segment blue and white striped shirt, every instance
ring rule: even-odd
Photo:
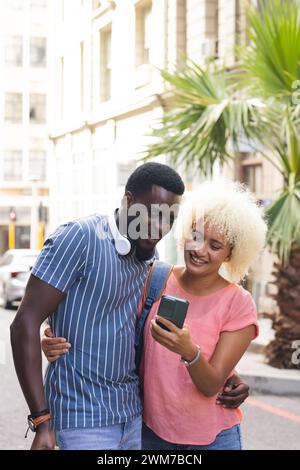
[[[134,345],[135,327],[138,304],[146,278],[150,262],[141,262],[132,254],[121,256],[116,252],[114,242],[107,218],[99,215],[77,220],[61,226],[46,241],[42,251],[32,271],[33,275],[67,294],[49,320],[55,335],[65,337],[71,344],[70,352],[48,366],[45,378],[46,395],[53,419],[53,429],[96,427],[126,422],[141,413],[138,378],[134,370]]]

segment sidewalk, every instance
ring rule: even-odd
[[[260,336],[254,341],[253,341],[248,350],[237,366],[237,370],[240,374],[247,382],[252,390],[259,392],[277,395],[289,395],[300,396],[300,370],[294,370],[278,369],[265,364],[265,358],[263,352],[263,348],[274,338],[274,332],[271,328],[271,321],[268,319],[259,319],[260,331]]]

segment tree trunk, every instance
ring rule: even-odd
[[[289,263],[286,267],[278,263],[274,263],[274,270],[273,274],[275,278],[274,284],[276,284],[278,291],[274,298],[276,299],[279,309],[279,313],[273,316],[273,321],[272,325],[275,332],[275,338],[272,342],[268,344],[265,350],[269,365],[279,368],[296,369],[300,369],[300,350],[299,352],[300,344],[300,247],[295,243],[293,243],[290,256]],[[294,342],[298,341],[298,345]]]

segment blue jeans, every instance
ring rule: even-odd
[[[93,428],[82,428],[66,429],[56,432],[56,438],[57,444],[60,450],[137,450],[141,449],[141,432],[142,420],[141,415],[131,421],[126,423],[112,425],[103,427]]]
[[[145,450],[242,450],[241,433],[240,429],[240,425],[236,425],[229,429],[227,429],[218,434],[215,439],[211,444],[203,445],[196,445],[176,444],[168,442],[164,440],[159,437],[149,428],[143,423],[142,434],[142,449]]]

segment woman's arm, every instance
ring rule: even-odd
[[[222,332],[215,351],[209,363],[204,356],[200,355],[199,360],[193,365],[188,368],[189,373],[198,390],[206,396],[214,396],[221,389],[229,374],[234,368],[248,347],[255,334],[255,325],[250,325],[242,329],[231,332]],[[187,361],[191,361],[196,356],[197,350],[197,345],[192,341],[187,325],[182,329],[177,328],[173,323],[161,317],[157,317],[159,321],[169,328],[170,332],[166,331],[158,326],[153,319],[151,323],[151,332],[154,339],[161,344],[173,352],[178,354]],[[201,351],[201,343],[199,346]]]

